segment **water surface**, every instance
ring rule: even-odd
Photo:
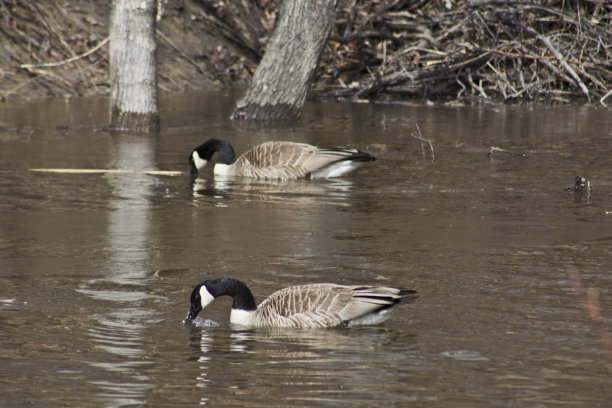
[[[610,366],[595,330],[572,292],[567,276],[577,274],[585,286],[598,288],[605,323],[612,329],[612,116],[608,110],[585,107],[438,107],[324,103],[307,105],[301,123],[281,126],[238,123],[228,119],[235,96],[226,94],[196,93],[162,97],[162,133],[155,137],[115,134],[106,130],[107,102],[104,98],[2,105],[0,122],[0,406],[175,406],[194,405],[255,407],[290,406],[335,407],[407,406],[446,407],[536,406],[608,407],[612,399]],[[323,330],[235,329],[228,324],[230,301],[221,298],[200,315],[218,325],[183,326],[191,288],[202,279],[229,276],[248,282],[258,300],[287,285],[326,281],[350,284],[383,283],[417,289],[421,297],[381,326]],[[188,173],[187,157],[192,148],[212,136],[230,139],[238,153],[265,140],[290,140],[323,145],[346,145],[368,151],[379,158],[344,179],[282,182],[215,181],[209,171],[193,182]],[[140,174],[47,174],[28,171],[37,167],[178,170],[186,173],[175,177]],[[578,173],[592,180],[590,193],[563,193]],[[491,146],[525,154],[528,158],[496,152],[488,156]],[[433,144],[433,152],[414,137],[419,132]]]

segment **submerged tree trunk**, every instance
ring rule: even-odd
[[[118,129],[147,132],[157,130],[159,126],[155,32],[156,0],[113,0],[110,19],[110,70],[111,92],[111,126]]]
[[[334,21],[336,0],[283,0],[274,32],[268,44],[266,52],[254,74],[251,85],[244,96],[237,103],[231,118],[270,120],[296,119],[300,115],[312,77]]]

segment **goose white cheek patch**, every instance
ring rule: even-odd
[[[200,293],[201,303],[202,309],[203,309],[215,299],[213,295],[212,296],[208,290],[207,290],[206,286],[203,285],[200,289]]]
[[[201,159],[197,151],[194,151],[192,155],[193,161],[197,169],[202,169],[207,164],[207,160]]]

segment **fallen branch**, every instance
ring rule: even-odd
[[[579,66],[591,69],[600,71],[608,75],[612,75],[612,70],[607,69],[602,66],[594,64],[584,62],[573,59],[565,58],[561,56],[561,60],[558,57],[550,56],[532,55],[528,53],[518,53],[506,52],[502,50],[496,49],[491,49],[487,51],[489,52],[505,56],[511,58],[519,59],[544,60],[549,60],[553,59],[559,61],[563,60],[567,63],[571,63]]]
[[[97,45],[91,49],[84,53],[67,59],[62,61],[38,64],[24,64],[20,65],[20,68],[29,69],[35,68],[50,67],[54,67],[63,65],[68,63],[73,62],[88,56],[95,52],[102,47],[108,43],[111,37],[107,37]]]

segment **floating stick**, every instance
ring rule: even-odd
[[[147,170],[138,170],[116,169],[79,169],[57,168],[31,168],[30,171],[35,172],[53,173],[72,174],[144,174],[166,176],[178,176],[184,173],[180,171]]]
[[[496,151],[509,154],[511,155],[515,155],[519,156],[523,158],[528,158],[528,155],[526,154],[515,152],[504,149],[497,147],[492,146],[487,156],[490,158],[492,154]]]

